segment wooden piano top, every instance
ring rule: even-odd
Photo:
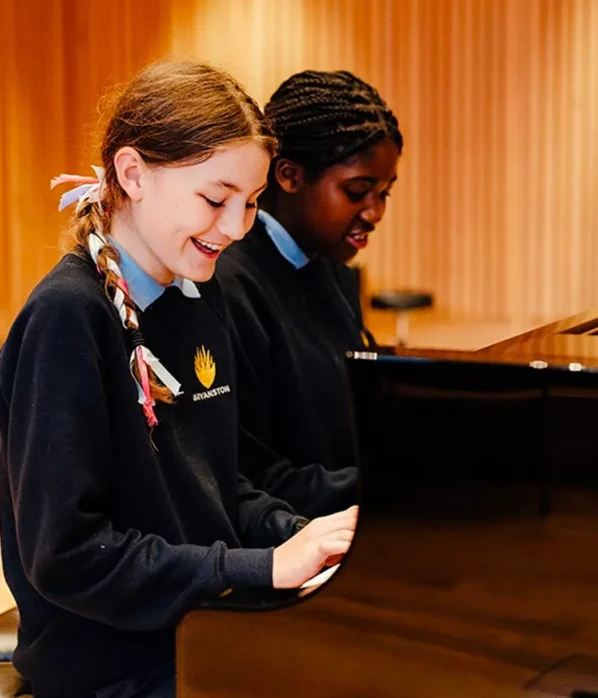
[[[523,364],[528,364],[534,361],[542,361],[555,366],[566,366],[570,364],[579,364],[586,368],[598,368],[598,309],[582,313],[542,326],[475,351],[383,347],[382,352],[396,355],[458,361],[458,360]]]
[[[598,310],[589,310],[540,327],[481,349],[479,353],[486,357],[496,357],[516,355],[525,356],[534,356],[540,359],[555,361],[579,361],[588,365],[595,365],[598,360]]]

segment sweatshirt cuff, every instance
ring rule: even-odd
[[[273,588],[273,557],[274,547],[263,549],[252,549],[240,548],[227,550],[224,561],[223,575],[228,588]]]
[[[298,516],[295,525],[294,531],[294,535],[295,535],[304,528],[310,523],[310,519],[307,518],[302,516]]]

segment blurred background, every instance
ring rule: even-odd
[[[101,0],[1,0],[0,15],[0,341],[31,289],[59,257],[58,241],[68,214],[56,212],[59,194],[48,189],[51,177],[63,172],[89,174],[98,160],[93,137],[98,101],[108,86],[126,80],[149,61],[165,57],[201,59],[225,68],[239,78],[262,105],[282,80],[300,69],[349,69],[376,86],[397,113],[406,144],[387,214],[367,250],[357,258],[365,273],[367,295],[386,288],[416,288],[433,292],[436,306],[412,325],[412,344],[471,348],[598,305],[596,267],[598,247],[598,0]],[[368,316],[383,338],[394,329],[382,314]]]

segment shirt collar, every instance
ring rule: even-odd
[[[264,210],[260,209],[257,214],[258,219],[264,224],[267,233],[281,255],[296,269],[300,269],[307,265],[310,260],[284,227],[271,215]]]
[[[137,264],[121,245],[111,238],[110,241],[118,251],[120,256],[119,268],[128,287],[131,298],[139,308],[143,312],[164,293],[166,287],[159,283]],[[200,293],[195,283],[188,279],[176,276],[170,285],[178,288],[188,298],[200,298]]]

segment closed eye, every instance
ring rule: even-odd
[[[367,190],[359,192],[349,190],[346,192],[350,200],[354,203],[358,203],[364,200],[365,198],[372,190]],[[380,192],[379,197],[381,201],[386,201],[391,195],[391,191],[392,190],[388,189]]]
[[[369,192],[369,190],[356,191],[350,190],[345,190],[348,197],[352,202],[357,203],[361,202]]]
[[[202,198],[213,208],[222,208],[225,204],[226,200],[221,201],[217,201],[213,200],[206,196],[202,194]],[[246,207],[248,209],[257,209],[257,202],[247,202]]]
[[[202,194],[203,195],[201,195],[210,206],[214,208],[219,208],[223,206],[224,206],[225,201],[215,201]]]

